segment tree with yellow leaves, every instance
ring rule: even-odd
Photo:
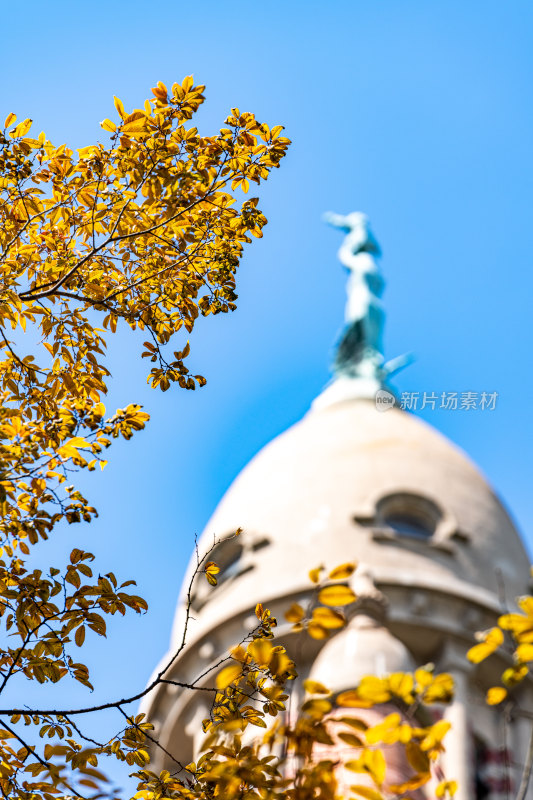
[[[185,363],[191,347],[171,350],[171,338],[183,328],[190,334],[198,318],[235,309],[235,278],[244,244],[261,235],[266,221],[255,198],[236,200],[235,191],[248,192],[250,183],[260,184],[282,160],[289,144],[279,125],[272,128],[235,107],[218,134],[204,137],[189,122],[205,98],[189,76],[169,89],[160,82],[142,108],[127,112],[117,97],[118,124],[107,119],[101,124],[111,140],[73,151],[65,145],[56,148],[42,133],[33,139],[30,119],[20,122],[10,113],[0,134],[0,512],[0,618],[7,642],[0,651],[0,694],[16,681],[33,680],[46,685],[71,678],[91,688],[89,669],[74,656],[89,631],[104,636],[107,615],[147,609],[145,601],[127,590],[132,581],[120,582],[112,571],[96,579],[91,569],[92,554],[74,548],[68,565],[44,571],[26,566],[30,551],[51,535],[59,524],[91,520],[96,511],[71,481],[73,471],[105,466],[104,453],[116,437],[128,438],[144,427],[149,416],[135,404],[108,416],[101,400],[106,392],[106,336],[115,331],[120,320],[147,335],[143,355],[151,361],[149,383],[166,391],[172,382],[190,390],[206,382],[201,375],[191,375]],[[72,714],[2,707],[0,786],[4,796],[25,798],[79,793],[78,782],[94,793],[97,752],[124,758],[137,751],[142,731],[130,726],[117,738],[87,750]],[[50,740],[44,747],[31,744],[33,726]],[[27,355],[23,333],[33,327],[35,350]],[[142,756],[136,754],[131,763],[144,764]]]

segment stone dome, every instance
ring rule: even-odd
[[[428,587],[448,593],[479,597],[483,588],[495,600],[502,582],[509,600],[529,590],[529,560],[511,518],[480,471],[460,449],[420,419],[395,407],[382,413],[371,400],[354,399],[312,409],[304,418],[261,450],[234,481],[212,516],[199,543],[207,550],[215,535],[220,538],[242,526],[241,553],[229,557],[216,553],[223,567],[219,586],[213,590],[213,601],[204,604],[211,625],[244,608],[308,588],[307,570],[324,563],[328,568],[347,561],[363,561],[371,567],[377,583]]]

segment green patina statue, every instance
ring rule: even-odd
[[[365,394],[386,387],[387,378],[411,361],[411,356],[404,355],[385,363],[383,352],[383,334],[385,315],[381,299],[385,286],[385,281],[377,259],[381,254],[380,248],[370,229],[367,216],[359,212],[353,212],[345,216],[329,212],[323,218],[328,224],[347,232],[338,252],[339,261],[349,270],[344,328],[337,346],[333,367],[334,375],[339,378],[361,380],[361,391]]]

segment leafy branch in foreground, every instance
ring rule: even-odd
[[[191,333],[198,319],[236,308],[236,271],[246,242],[261,235],[266,221],[255,198],[245,199],[250,183],[260,184],[285,155],[289,140],[281,136],[282,128],[259,123],[252,114],[233,109],[220,133],[203,137],[189,122],[203,101],[203,88],[188,78],[168,89],[160,82],[142,108],[127,112],[115,97],[118,123],[106,120],[101,125],[110,135],[108,144],[99,143],[76,150],[52,144],[43,133],[33,139],[30,119],[19,122],[9,113],[0,136],[0,621],[7,642],[0,650],[0,698],[11,685],[20,689],[28,679],[47,685],[71,678],[91,689],[89,669],[75,654],[85,645],[87,633],[105,636],[107,615],[145,612],[147,604],[111,572],[95,578],[90,567],[94,555],[74,548],[65,567],[35,568],[36,546],[51,535],[59,523],[89,522],[97,513],[73,482],[77,471],[106,467],[105,452],[116,438],[128,439],[144,428],[149,416],[135,403],[108,415],[101,399],[107,391],[106,340],[120,322],[147,335],[143,355],[150,359],[149,384],[166,391],[173,381],[186,390],[206,383],[202,375],[192,375],[185,363],[191,351],[188,340],[172,347],[172,336]],[[1,728],[0,788],[6,797],[35,798],[98,792],[97,752],[142,765],[147,762],[139,746],[147,724],[130,717],[121,735],[100,743],[85,734],[73,718],[96,708],[121,707],[135,697],[80,709],[3,708]],[[49,743],[33,742],[35,725]]]
[[[290,683],[297,677],[296,666],[284,645],[275,643],[276,619],[260,603],[255,610],[259,626],[229,653],[230,658],[215,677],[216,694],[203,727],[206,737],[194,763],[157,774],[144,767],[135,774],[140,782],[136,798],[237,798],[335,798],[348,794],[373,800],[404,796],[431,782],[438,797],[453,797],[457,783],[442,777],[437,764],[450,723],[442,719],[432,720],[426,707],[446,704],[453,695],[453,680],[449,674],[436,675],[429,666],[412,673],[396,673],[385,677],[367,676],[351,689],[335,694],[316,680],[307,679],[302,683],[306,696],[300,709],[289,713]],[[323,639],[346,625],[356,612],[357,597],[345,582],[354,569],[354,564],[341,564],[330,572],[322,583],[319,568],[309,574],[316,589],[306,610],[294,603],[284,614],[295,635]],[[379,723],[369,717],[369,709],[377,710]],[[397,769],[399,757],[404,762],[401,780]],[[178,763],[177,754],[168,754],[172,764]],[[220,664],[209,667],[212,673]]]

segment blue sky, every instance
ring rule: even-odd
[[[83,483],[101,514],[95,525],[69,528],[42,549],[50,564],[76,545],[95,551],[103,572],[112,568],[125,577],[136,577],[152,609],[147,617],[113,625],[109,642],[90,646],[90,659],[98,688],[94,699],[105,700],[141,686],[166,648],[179,583],[196,533],[200,533],[226,487],[261,446],[302,416],[327,380],[331,348],[342,322],[345,277],[335,257],[340,235],[319,222],[324,210],[367,212],[383,249],[387,288],[387,357],[412,350],[418,360],[396,378],[396,388],[401,391],[498,391],[496,411],[424,411],[420,414],[468,452],[500,492],[532,547],[531,460],[533,388],[531,370],[533,115],[533,8],[528,1],[417,2],[291,2],[283,6],[221,2],[94,2],[84,5],[63,1],[43,5],[29,0],[22,11],[12,2],[3,9],[2,113],[29,117],[55,141],[79,148],[102,136],[98,121],[113,114],[113,93],[128,106],[139,106],[159,79],[169,83],[191,73],[206,86],[207,101],[197,120],[202,133],[215,132],[232,106],[251,111],[270,124],[283,124],[294,143],[286,160],[264,188],[261,205],[270,221],[263,239],[247,249],[239,277],[239,309],[232,315],[207,319],[193,334],[191,364],[209,380],[202,392],[149,393],[137,338],[121,335],[109,345],[113,381],[107,407],[141,401],[154,417],[147,430],[128,443],[113,446],[106,472]],[[79,703],[83,695],[62,690],[63,695]]]

